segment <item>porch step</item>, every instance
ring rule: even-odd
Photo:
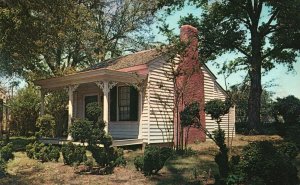
[[[120,140],[113,140],[112,146],[123,146],[134,145],[143,144],[143,139],[122,139]]]

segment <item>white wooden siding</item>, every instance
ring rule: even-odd
[[[120,121],[116,122],[109,122],[108,126],[108,130],[111,135],[114,139],[127,139],[138,138],[139,125],[138,121]]]
[[[203,70],[204,76],[204,89],[205,103],[211,100],[216,99],[220,99],[224,101],[225,100],[227,95],[225,93],[219,86],[216,81],[215,77],[204,67],[200,68]],[[229,112],[229,114],[224,115],[222,118],[221,125],[220,123],[221,127],[225,132],[227,138],[228,134],[228,132],[230,137],[235,136],[235,108],[231,108]],[[216,121],[212,120],[210,115],[206,115],[206,120],[205,118],[206,123],[206,127],[209,132],[211,132],[217,129],[217,125]]]
[[[171,74],[172,70],[172,66],[166,61],[159,60],[152,62],[149,66],[149,80],[148,84],[149,106],[149,134],[148,143],[156,143],[173,142],[173,127],[174,121],[173,122],[174,92],[174,85]]]

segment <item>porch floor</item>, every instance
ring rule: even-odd
[[[136,145],[143,144],[143,139],[139,139],[135,138],[131,139],[127,139],[115,138],[113,141],[112,146],[123,146]],[[40,138],[39,141],[46,144],[58,145],[62,145],[67,143],[70,142],[67,138]],[[74,144],[78,145],[82,145],[82,143],[78,142],[71,142]],[[85,143],[85,147],[87,144],[88,143]]]

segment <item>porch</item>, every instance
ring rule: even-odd
[[[113,139],[112,147],[122,146],[135,145],[139,145],[143,144],[143,139]],[[45,144],[60,145],[66,144],[71,141],[66,138],[41,138],[43,139],[39,139],[39,141],[45,143]],[[83,143],[77,142],[71,142],[76,145],[80,145]]]
[[[48,92],[60,89],[65,89],[68,93],[68,130],[72,125],[72,121],[77,118],[86,118],[86,107],[88,103],[97,102],[102,109],[102,114],[103,120],[106,124],[104,130],[113,137],[113,146],[121,146],[138,144],[142,144],[143,140],[141,136],[141,112],[142,108],[144,84],[146,76],[136,74],[105,69],[99,69],[97,70],[82,72],[66,76],[36,81],[35,84],[41,87],[41,115],[45,114],[45,96]],[[72,140],[70,133],[67,138],[47,138],[41,139],[42,142],[52,144],[63,144]]]

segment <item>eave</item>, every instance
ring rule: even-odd
[[[118,71],[106,69],[95,69],[97,70],[92,70],[80,72],[60,77],[57,77],[40,80],[34,81],[34,84],[41,87],[41,88],[48,89],[57,89],[65,87],[71,85],[87,83],[95,82],[100,81],[111,81],[127,83],[139,83],[146,78],[146,75],[141,75],[141,74]]]

